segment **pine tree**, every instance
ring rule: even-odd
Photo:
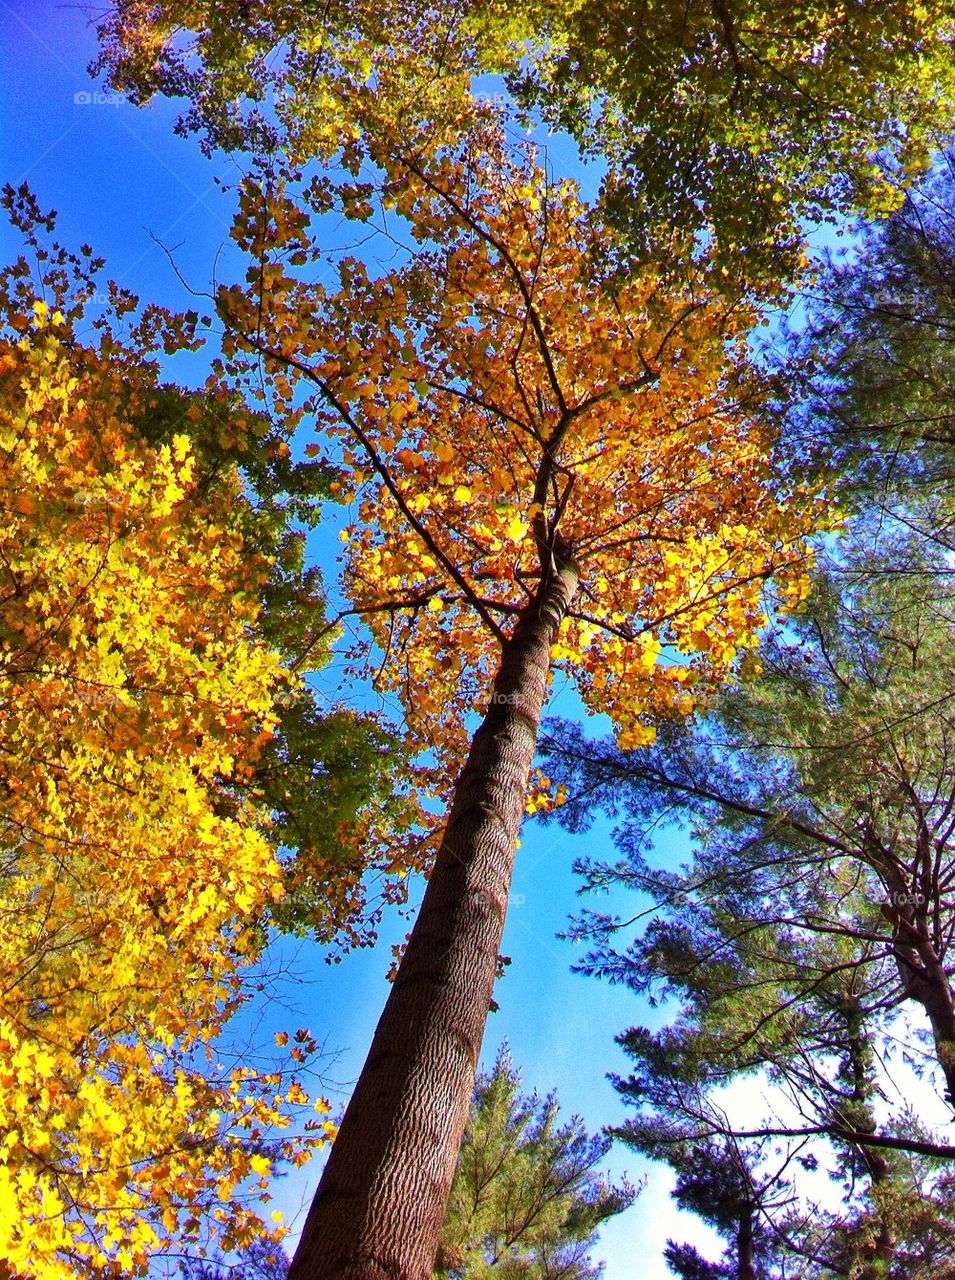
[[[520,1078],[505,1049],[500,1050],[492,1072],[478,1077],[441,1235],[435,1274],[437,1280],[596,1280],[603,1268],[589,1260],[599,1225],[631,1205],[637,1191],[627,1181],[616,1187],[595,1172],[610,1147],[610,1139],[589,1137],[577,1116],[559,1126],[556,1097],[520,1094]]]
[[[552,727],[547,767],[569,792],[562,819],[578,830],[588,824],[595,801],[618,816],[619,862],[587,861],[582,870],[596,889],[627,883],[650,896],[657,909],[647,927],[625,945],[615,916],[590,913],[574,929],[594,944],[584,967],[656,998],[677,998],[679,1015],[660,1031],[632,1028],[621,1040],[637,1066],[619,1087],[640,1111],[623,1136],[679,1169],[696,1142],[715,1141],[740,1145],[759,1177],[759,1144],[779,1141],[795,1156],[801,1143],[846,1186],[843,1210],[798,1202],[776,1219],[778,1256],[796,1255],[805,1275],[948,1276],[955,1271],[948,1230],[955,1149],[904,1105],[885,1111],[898,1055],[933,1074],[952,1103],[954,990],[951,983],[953,786],[951,527],[951,263],[955,232],[949,211],[950,171],[945,170],[913,193],[887,225],[866,232],[855,263],[829,267],[810,302],[810,327],[795,343],[807,377],[786,426],[801,448],[813,436],[817,464],[835,473],[852,515],[837,544],[822,548],[812,591],[801,614],[767,638],[741,681],[725,691],[690,732],[672,725],[653,745],[631,753],[588,743],[575,726]],[[802,1118],[774,1114],[742,1133],[719,1103],[721,1087],[746,1075],[775,1082]],[[661,817],[685,824],[693,836],[693,857],[679,870],[654,867],[646,849]],[[691,1276],[711,1265],[684,1246],[670,1260]],[[718,1203],[714,1191],[698,1205],[705,1215]]]

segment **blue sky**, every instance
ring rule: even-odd
[[[205,160],[196,145],[173,135],[174,109],[164,102],[140,110],[104,94],[85,71],[96,46],[82,9],[45,0],[0,0],[0,52],[3,88],[0,103],[0,170],[4,182],[29,182],[42,207],[59,211],[57,236],[70,247],[88,241],[107,259],[109,275],[144,299],[182,308],[193,304],[157,241],[174,250],[178,271],[197,290],[207,290],[215,268],[224,277],[240,265],[228,237],[231,204],[213,179],[231,176],[227,159]],[[488,1066],[505,1037],[528,1089],[556,1090],[564,1110],[582,1115],[591,1131],[622,1121],[625,1113],[605,1075],[626,1070],[626,1060],[612,1039],[629,1025],[656,1017],[629,993],[570,973],[576,950],[556,937],[576,904],[572,859],[610,848],[608,826],[598,823],[589,835],[576,837],[528,822],[518,858],[503,950],[514,961],[496,990],[501,1010],[490,1017],[482,1060]],[[385,977],[392,943],[400,941],[411,924],[394,915],[384,922],[379,946],[329,967],[316,947],[284,943],[274,962],[291,966],[297,980],[282,980],[281,997],[256,1010],[245,1034],[263,1044],[281,1027],[307,1025],[329,1053],[326,1082],[330,1098],[339,1106],[358,1071],[387,992]],[[641,1280],[659,1280],[668,1275],[660,1254],[668,1234],[703,1244],[713,1237],[691,1217],[676,1214],[668,1199],[669,1177],[657,1169],[636,1206],[606,1229],[596,1255],[607,1260],[606,1280],[628,1280],[637,1265]],[[293,1226],[317,1181],[318,1167],[304,1169],[276,1186],[276,1202]],[[334,519],[319,531],[311,549],[330,574],[339,548]],[[615,1150],[607,1167],[642,1177],[647,1166],[629,1151]],[[558,173],[573,165],[572,148],[556,138],[548,150]],[[200,382],[204,359],[216,354],[211,345],[204,357],[175,366],[176,377]],[[5,262],[21,250],[7,226],[0,226],[0,247]],[[573,713],[577,706],[572,692],[557,688],[552,710]],[[681,838],[673,835],[657,850],[662,857],[679,858]]]

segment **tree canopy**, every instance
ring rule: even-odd
[[[608,167],[607,204],[641,260],[673,256],[684,270],[702,242],[712,240],[724,284],[774,280],[798,267],[802,221],[860,212],[881,214],[898,205],[902,185],[924,170],[950,129],[954,94],[951,15],[945,2],[878,6],[762,3],[604,2],[541,0],[519,8],[488,2],[465,5],[293,5],[277,0],[251,8],[242,1],[172,0],[162,4],[126,1],[111,7],[100,23],[101,60],[114,86],[142,102],[157,92],[188,100],[181,127],[199,130],[210,146],[284,151],[295,158],[340,156],[355,171],[373,138],[390,129],[410,137],[450,137],[467,114],[471,78],[483,71],[506,72],[517,99],[569,132]]]
[[[281,867],[243,799],[223,810],[218,799],[251,773],[262,743],[272,732],[271,699],[283,676],[275,652],[253,634],[262,564],[243,554],[241,530],[226,512],[241,499],[236,484],[224,482],[212,506],[197,499],[189,437],[150,450],[138,442],[129,417],[149,406],[149,380],[69,340],[63,315],[39,299],[24,336],[3,345],[2,529],[3,742],[0,811],[3,853],[3,1163],[0,1175],[0,1255],[20,1273],[61,1277],[65,1268],[141,1267],[174,1236],[214,1232],[231,1241],[262,1229],[240,1186],[308,1148],[280,1133],[289,1121],[285,1101],[306,1098],[294,1075],[217,1061],[211,1045],[241,997],[243,973],[261,949],[255,922],[281,888]]]
[[[433,868],[423,905],[292,1263],[294,1277],[428,1273],[485,1019],[541,708],[552,670],[571,673],[590,709],[609,712],[622,750],[651,742],[659,719],[704,704],[765,624],[765,580],[775,574],[777,600],[794,609],[804,593],[805,535],[821,523],[820,494],[777,467],[746,342],[758,317],[739,301],[750,286],[776,297],[801,269],[801,219],[890,209],[951,120],[949,16],[936,6],[893,6],[855,17],[810,6],[791,9],[648,5],[630,13],[544,4],[515,20],[498,7],[367,10],[188,3],[113,6],[99,27],[111,82],[143,101],[156,92],[187,99],[181,128],[250,160],[233,235],[250,260],[247,280],[213,299],[225,330],[225,374],[249,385],[266,373],[276,409],[315,416],[315,456],[343,461],[342,493],[357,509],[346,539],[345,583],[353,611],[370,625],[357,668],[403,704],[413,818],[369,833],[390,847],[389,871]],[[506,135],[510,116],[471,97],[474,74],[507,71],[516,96],[596,149],[610,165],[603,219]],[[328,252],[321,219],[333,210],[381,237],[396,264],[379,267],[352,252],[337,260],[338,285],[320,279]],[[484,708],[484,721],[471,738],[468,713]],[[543,779],[528,807],[547,803]],[[608,18],[620,38],[601,40]]]
[[[891,6],[761,3],[740,4],[737,0],[621,2],[586,1],[550,11],[543,22],[540,59],[516,79],[518,87],[548,119],[567,129],[608,164],[606,200],[615,220],[634,237],[636,253],[659,253],[674,232],[685,247],[693,237],[714,238],[721,269],[732,281],[793,268],[807,221],[826,221],[854,212],[882,215],[898,205],[905,182],[926,168],[951,126],[954,93],[951,15],[945,3]]]
[[[224,1035],[229,1019],[248,998],[271,923],[292,922],[331,934],[350,924],[351,901],[315,889],[332,867],[355,865],[349,842],[366,809],[389,797],[382,770],[392,738],[352,713],[323,716],[292,666],[307,654],[316,666],[328,653],[312,636],[324,608],[316,573],[305,569],[293,514],[330,483],[315,463],[292,476],[281,440],[222,383],[191,391],[160,381],[155,355],[194,347],[198,317],[167,314],[97,281],[102,264],[87,246],[77,255],[48,240],[54,224],[25,189],[5,192],[5,207],[31,252],[0,272],[2,368],[2,665],[3,998],[0,1016],[8,1070],[3,1082],[2,1258],[38,1277],[119,1265],[139,1270],[171,1244],[237,1243],[278,1229],[254,1207],[273,1167],[303,1158],[328,1135],[314,1115],[304,1134],[283,1133],[307,1101],[300,1070],[316,1048],[307,1034],[289,1054],[238,1061]],[[91,297],[110,299],[99,314],[90,314]]]
[[[338,288],[310,284],[295,269],[295,257],[320,253],[302,217],[299,192],[246,184],[238,223],[243,245],[259,255],[252,288],[225,288],[218,300],[235,366],[253,372],[264,355],[275,371],[277,393],[289,407],[304,390],[323,438],[308,448],[321,458],[338,439],[347,470],[341,496],[354,502],[355,520],[346,532],[345,588],[375,641],[368,673],[402,700],[410,743],[435,753],[437,786],[446,789],[465,748],[466,714],[481,698],[498,662],[498,646],[531,594],[557,531],[572,547],[587,587],[570,609],[554,662],[580,682],[585,700],[612,713],[627,741],[646,737],[653,713],[692,705],[691,686],[717,676],[762,623],[761,588],[767,572],[801,565],[799,535],[819,513],[811,493],[799,511],[770,480],[770,443],[760,416],[765,393],[744,355],[752,314],[700,292],[667,290],[654,273],[610,291],[599,267],[611,243],[569,182],[551,184],[530,150],[510,147],[493,113],[486,114],[466,144],[439,152],[422,167],[417,156],[391,154],[385,191],[422,243],[400,266],[375,277],[353,256],[340,261]],[[657,662],[664,643],[688,655],[686,665]]]

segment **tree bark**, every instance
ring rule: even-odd
[[[553,642],[577,585],[578,572],[570,557],[560,550],[504,649],[489,708],[475,736],[454,793],[446,829],[414,928],[322,1177],[289,1272],[289,1280],[426,1280],[431,1276],[471,1096],[483,1032],[491,1000],[517,841],[547,688]]]
[[[737,1239],[737,1280],[756,1280],[754,1248],[754,1206],[748,1202],[742,1206],[738,1224]]]
[[[861,1002],[855,995],[847,995],[840,1004],[840,1011],[845,1021],[848,1056],[848,1078],[852,1088],[850,1115],[854,1130],[864,1134],[875,1134],[878,1128],[872,1100],[877,1090],[873,1070],[874,1056]],[[858,1280],[884,1280],[895,1257],[895,1242],[891,1227],[891,1213],[886,1201],[885,1190],[891,1192],[893,1177],[891,1163],[878,1148],[859,1144],[854,1148],[870,1178],[872,1207],[878,1223],[876,1235],[863,1258]],[[835,1118],[846,1119],[846,1108],[836,1109]]]
[[[937,1060],[945,1080],[947,1101],[955,1108],[955,997],[944,962],[939,940],[934,936],[929,910],[937,895],[931,899],[925,898],[918,909],[906,900],[917,896],[900,877],[890,882],[895,894],[894,900],[901,906],[890,907],[884,912],[893,924],[893,953],[906,996],[922,1005],[929,1019]],[[896,883],[902,888],[894,889]]]
[[[882,908],[883,916],[893,924],[893,953],[904,991],[909,998],[921,1004],[929,1018],[938,1062],[945,1080],[947,1102],[955,1108],[955,996],[944,962],[944,943],[937,930],[935,919],[939,903],[939,885],[932,869],[935,859],[930,833],[923,825],[915,851],[916,865],[929,869],[925,875],[918,876],[905,868],[901,856],[886,848],[867,825],[863,847],[866,860],[879,876],[889,896]],[[916,820],[923,816],[916,811]]]

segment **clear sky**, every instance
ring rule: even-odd
[[[3,182],[30,183],[42,207],[59,211],[58,237],[70,247],[88,241],[107,259],[109,275],[144,298],[176,307],[193,306],[157,241],[173,249],[180,273],[198,290],[207,289],[215,268],[223,277],[238,265],[228,237],[231,201],[215,184],[216,175],[229,177],[227,159],[205,160],[194,143],[172,134],[173,110],[165,102],[141,110],[106,96],[85,71],[96,46],[82,8],[46,0],[0,0],[0,170]],[[527,822],[518,859],[502,952],[514,960],[496,991],[501,1010],[489,1019],[483,1059],[489,1065],[505,1037],[528,1089],[556,1090],[564,1110],[582,1115],[592,1133],[626,1115],[605,1075],[626,1071],[626,1060],[612,1038],[628,1026],[657,1017],[629,993],[570,973],[575,948],[555,938],[576,905],[572,858],[611,848],[606,823],[580,838]],[[251,1042],[268,1043],[274,1029],[307,1025],[330,1053],[326,1085],[336,1107],[359,1070],[384,999],[391,944],[401,940],[411,924],[394,916],[385,922],[379,946],[329,967],[315,946],[284,944],[275,964],[290,964],[298,980],[281,983],[281,996],[255,1011],[247,1032]],[[705,1246],[714,1237],[692,1217],[676,1214],[668,1199],[669,1177],[656,1169],[636,1206],[606,1229],[596,1255],[607,1260],[606,1280],[660,1280],[669,1274],[660,1256],[668,1234]],[[293,1225],[314,1188],[319,1169],[307,1167],[276,1187],[276,1202]],[[339,547],[334,519],[320,530],[312,550],[330,573]],[[614,1173],[642,1177],[648,1167],[632,1153],[618,1148],[608,1163]],[[178,379],[202,381],[202,360],[215,354],[211,346],[198,363],[181,363],[173,370]],[[568,144],[554,139],[550,156],[559,171],[573,162]],[[0,249],[5,262],[21,248],[5,225],[0,227]],[[573,711],[576,704],[569,692],[558,690],[553,710]],[[672,836],[660,856],[679,858],[681,838]]]

